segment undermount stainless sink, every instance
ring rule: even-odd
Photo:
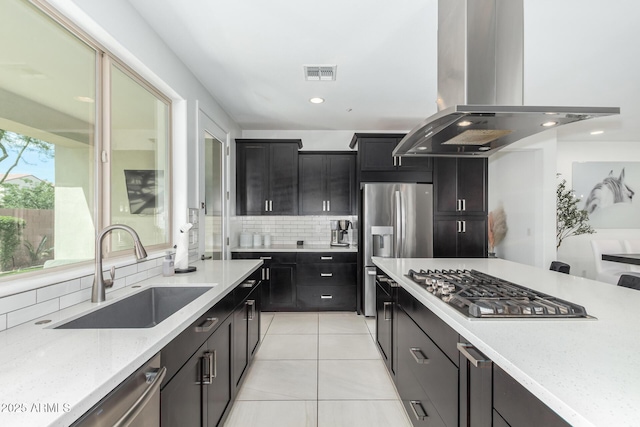
[[[212,288],[210,287],[152,287],[128,297],[59,326],[54,329],[110,329],[133,328],[152,328]]]

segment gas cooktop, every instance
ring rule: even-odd
[[[475,270],[421,270],[417,272],[410,269],[406,276],[423,287],[429,292],[467,316],[476,318],[589,318],[584,307],[510,282]]]

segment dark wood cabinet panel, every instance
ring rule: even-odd
[[[443,157],[435,159],[434,174],[434,190],[435,194],[434,205],[434,215],[463,215],[486,214],[486,206],[487,159],[449,158]]]
[[[358,141],[358,151],[360,158],[360,169],[363,171],[396,171],[396,162],[392,154],[393,150],[397,144],[399,138],[393,137],[383,137],[361,138]]]
[[[393,297],[377,281],[376,286],[376,341],[388,370],[393,375],[394,371],[393,366],[393,327],[395,303]]]
[[[324,286],[328,285],[337,286],[355,286],[357,277],[357,268],[355,263],[320,263],[318,264],[302,264],[297,266],[297,286]]]
[[[356,192],[355,153],[318,153],[299,153],[299,213],[303,215],[315,215],[320,214],[331,215],[356,214]]]
[[[263,310],[268,311],[284,311],[296,308],[296,268],[295,264],[270,264],[268,276],[267,285],[263,291]]]
[[[241,303],[235,310],[233,314],[233,357],[232,370],[233,374],[232,378],[233,382],[234,394],[236,393],[249,362],[248,355],[248,328],[247,321],[248,309],[246,303]]]
[[[202,373],[203,361],[202,356],[205,352],[206,344],[201,346],[193,356],[189,358],[179,371],[161,391],[161,425],[164,427],[199,427],[203,425],[203,404]]]
[[[502,369],[494,364],[493,367],[493,407],[508,424],[513,427],[532,427],[536,426],[555,427],[566,427],[571,426],[558,415]],[[494,425],[501,425],[499,422]]]
[[[457,257],[471,258],[478,257],[486,257],[487,251],[487,223],[485,217],[434,217],[434,257],[446,258]]]
[[[299,140],[256,140],[236,139],[237,157],[236,169],[237,179],[237,215],[296,215],[298,211],[298,150],[300,146]]]
[[[298,287],[297,294],[297,307],[299,310],[322,311],[355,311],[355,305],[356,289],[355,285],[351,286],[334,286],[328,285],[326,286],[314,286]]]
[[[207,363],[209,357],[213,357],[213,373],[204,388],[205,418],[208,422],[204,425],[214,426],[218,426],[229,408],[233,397],[232,391],[231,372],[232,326],[231,319],[227,319],[208,340],[206,346],[206,356],[203,362]]]

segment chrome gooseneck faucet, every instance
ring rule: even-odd
[[[134,245],[134,251],[137,261],[147,257],[147,253],[141,242],[139,237],[135,230],[126,225],[120,224],[114,224],[104,228],[97,236],[95,250],[95,269],[91,300],[92,303],[104,302],[106,298],[105,293],[105,288],[109,288],[113,286],[115,273],[115,267],[111,267],[111,278],[105,280],[102,271],[102,243],[105,236],[110,232],[117,229],[126,231],[132,236]]]

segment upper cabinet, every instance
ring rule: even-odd
[[[417,182],[428,183],[432,182],[433,160],[429,157],[398,157],[391,155],[394,149],[405,134],[369,134],[355,133],[349,148],[357,148],[358,152],[357,159],[357,165],[359,181],[364,182]]]
[[[357,215],[356,200],[357,187],[356,182],[356,154],[351,152],[321,153],[299,153],[299,215]]]
[[[485,215],[487,194],[486,190],[487,160],[483,158],[449,158],[441,157],[436,160],[434,173],[435,193],[435,215],[441,215],[445,214],[452,215],[472,215],[476,214]]]
[[[237,215],[298,215],[298,151],[302,146],[301,140],[274,140],[236,139],[237,161],[236,165],[237,181]]]

